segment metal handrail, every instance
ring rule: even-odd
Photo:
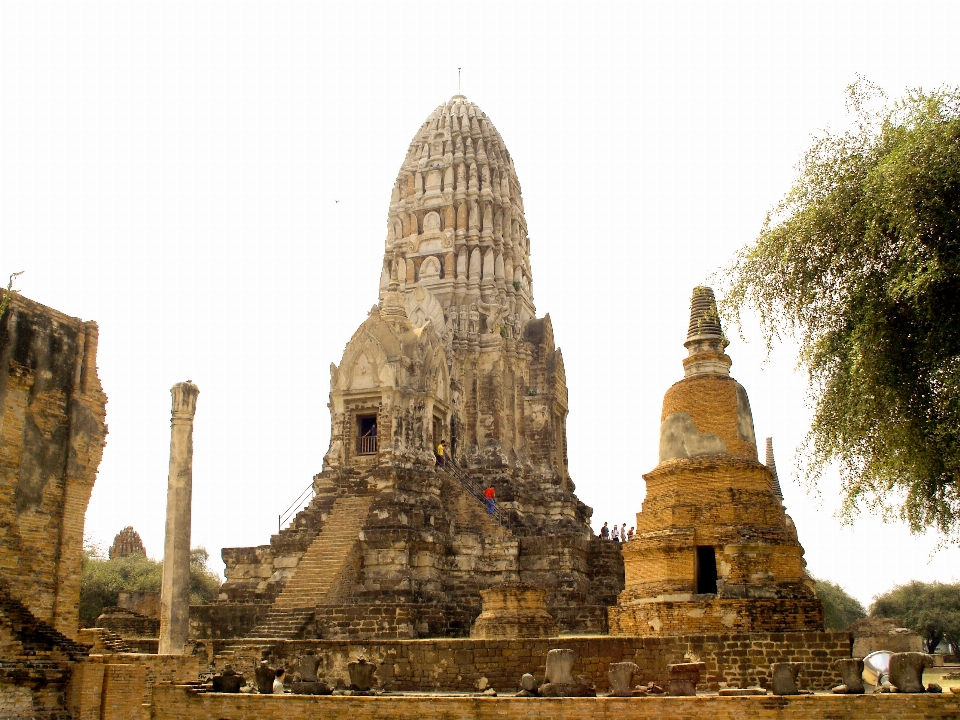
[[[461,468],[447,455],[442,466],[438,466],[438,468],[457,481],[473,496],[484,504],[485,510],[487,499],[484,490],[479,483],[467,476]],[[499,504],[494,499],[494,511],[492,515],[497,521],[499,525],[503,526],[506,521],[506,516]]]
[[[278,533],[282,531],[283,523],[296,514],[303,505],[311,500],[315,494],[313,481],[309,485],[294,502],[282,513],[278,517]]]

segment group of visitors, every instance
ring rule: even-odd
[[[630,527],[628,531],[625,522],[619,528],[615,525],[610,529],[605,521],[600,531],[600,537],[604,539],[609,539],[618,542],[627,542],[633,538],[635,531],[635,527]]]

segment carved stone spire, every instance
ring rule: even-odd
[[[413,138],[395,184],[396,192],[389,209],[384,260],[385,266],[399,252],[418,266],[432,256],[443,262],[443,256],[466,249],[468,259],[479,247],[481,263],[491,249],[495,259],[518,243],[525,251],[514,254],[512,276],[497,277],[497,265],[478,264],[475,271],[472,263],[461,269],[458,263],[447,272],[415,277],[401,273],[398,290],[401,302],[419,286],[426,288],[439,302],[443,314],[465,303],[465,296],[479,297],[484,288],[484,301],[489,301],[492,286],[499,280],[501,286],[517,284],[508,305],[525,322],[536,317],[522,198],[514,164],[500,134],[480,108],[459,94],[433,111]],[[477,283],[463,288],[466,282]]]
[[[139,535],[132,526],[127,526],[119,533],[115,537],[113,545],[109,548],[108,557],[111,559],[136,555],[146,556],[145,548]]]
[[[778,499],[783,500],[782,490],[779,481],[774,456],[772,437],[766,437],[766,453],[765,464],[770,471],[773,477],[772,484],[773,493]]]
[[[686,377],[698,375],[729,375],[729,369],[732,361],[725,353],[725,349],[729,342],[723,333],[712,287],[699,286],[694,289],[691,299],[690,316],[687,338],[684,344],[689,354],[683,363]]]

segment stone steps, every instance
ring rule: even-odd
[[[273,639],[292,639],[298,637],[312,617],[315,609],[337,584],[354,548],[357,544],[372,501],[372,496],[338,497],[330,510],[321,532],[313,540],[265,618],[248,633],[244,643],[252,638]]]
[[[48,624],[38,619],[14,596],[5,582],[0,582],[0,614],[6,618],[6,622],[13,636],[22,646],[25,654],[31,656],[46,655],[55,648],[67,654],[71,660],[80,660],[88,655],[88,648],[67,637]]]
[[[322,530],[313,541],[301,559],[292,578],[288,580],[284,589],[276,599],[275,608],[282,609],[316,607],[336,584],[353,548],[357,543],[372,501],[372,496],[339,497],[333,505]]]

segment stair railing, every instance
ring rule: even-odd
[[[310,484],[286,510],[278,516],[278,533],[282,531],[283,524],[290,519],[306,504],[313,499],[315,492],[312,480]]]
[[[450,477],[458,482],[470,494],[482,503],[487,510],[487,499],[484,492],[484,488],[476,481],[468,476],[449,456],[445,456],[443,465],[437,465],[438,469],[444,472]],[[494,499],[494,511],[490,513],[500,526],[505,526],[507,518],[500,505]]]

